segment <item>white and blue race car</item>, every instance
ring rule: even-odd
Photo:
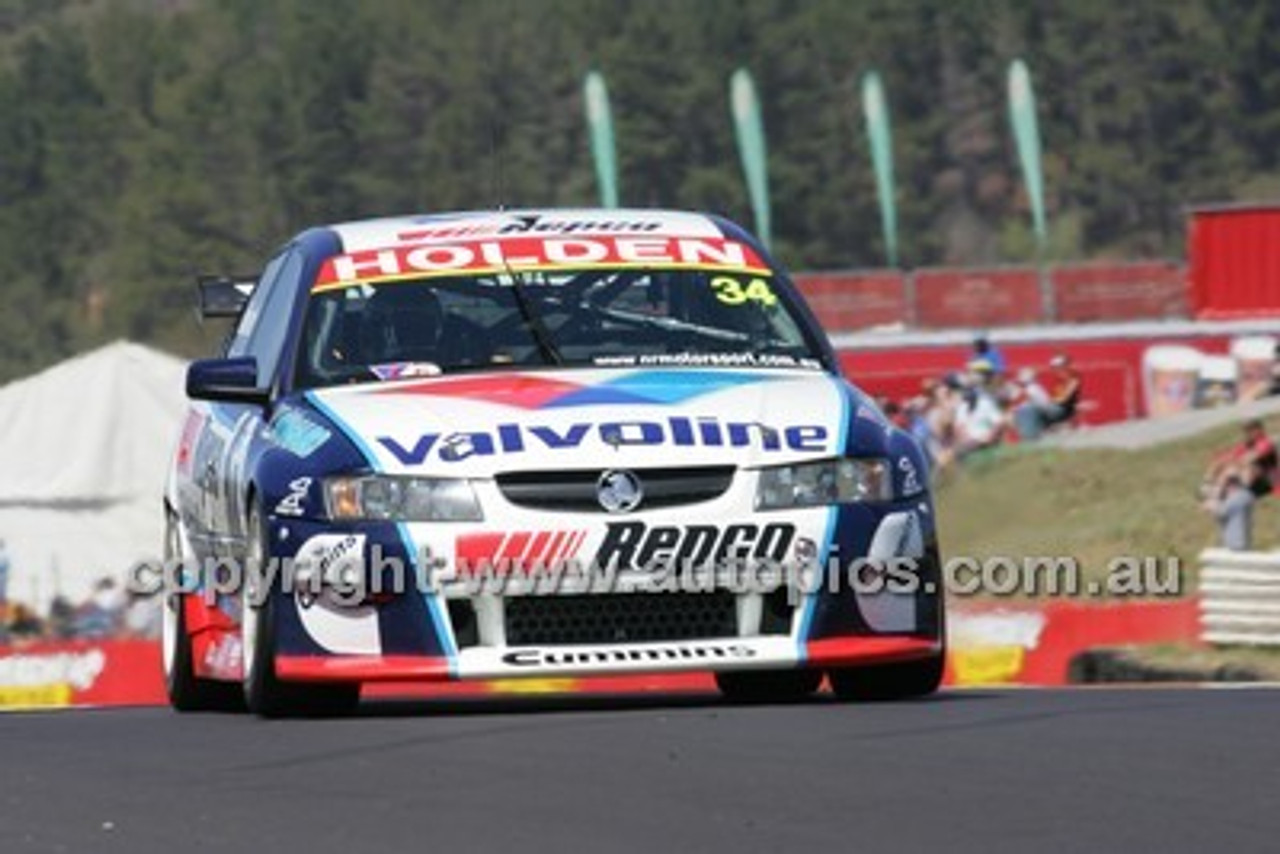
[[[791,700],[817,691],[825,675],[840,698],[888,699],[928,694],[939,686],[944,660],[943,607],[926,457],[912,438],[892,426],[864,394],[842,378],[826,337],[784,273],[746,231],[716,216],[648,210],[550,210],[470,213],[371,220],[307,230],[282,248],[254,281],[202,280],[205,314],[238,317],[221,357],[192,363],[186,381],[191,402],[166,490],[167,554],[178,567],[165,599],[164,663],[170,702],[183,711],[239,703],[265,715],[328,713],[353,707],[363,683],[711,671],[730,698]]]

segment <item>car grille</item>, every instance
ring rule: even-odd
[[[506,499],[514,504],[535,509],[586,512],[604,512],[598,501],[597,486],[604,469],[522,472],[501,474],[496,477],[497,484]],[[730,486],[735,470],[733,466],[632,469],[640,481],[645,495],[638,509],[644,509],[696,503],[713,499],[723,494]]]
[[[633,643],[703,639],[737,636],[735,598],[728,590],[706,593],[649,593],[511,597],[505,600],[506,642],[511,646]]]

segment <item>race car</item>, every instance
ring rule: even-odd
[[[722,217],[677,211],[558,209],[459,213],[369,220],[309,229],[285,245],[255,277],[209,277],[200,281],[203,313],[237,318],[220,357],[191,363],[185,384],[190,403],[165,491],[167,565],[177,566],[165,595],[163,657],[169,699],[179,711],[238,705],[265,716],[338,713],[355,707],[362,684],[712,671],[723,693],[741,701],[792,701],[820,690],[824,676],[841,699],[896,699],[935,692],[944,662],[944,610],[927,457],[844,377],[823,331],[784,272],[757,239]]]

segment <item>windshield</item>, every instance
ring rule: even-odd
[[[821,358],[803,332],[803,324],[776,290],[771,274],[697,269],[559,269],[493,272],[480,275],[435,276],[317,288],[309,299],[295,381],[300,388],[509,366],[637,366],[722,365],[821,368]]]

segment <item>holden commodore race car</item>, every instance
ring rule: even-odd
[[[381,219],[310,229],[286,244],[253,279],[211,278],[200,281],[203,313],[238,318],[220,357],[192,363],[186,380],[190,403],[165,492],[166,555],[180,568],[166,593],[163,658],[169,698],[180,711],[239,703],[263,715],[326,713],[353,707],[362,684],[710,671],[726,696],[747,700],[790,700],[816,692],[825,676],[838,698],[887,699],[925,695],[938,687],[944,659],[943,606],[927,460],[918,445],[843,377],[826,337],[788,278],[754,237],[719,216],[650,210],[551,210],[483,212]]]

